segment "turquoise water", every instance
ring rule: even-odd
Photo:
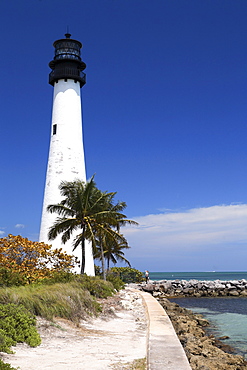
[[[198,280],[239,280],[246,279],[247,281],[247,272],[241,272],[237,271],[239,272],[151,272],[149,273],[150,279],[151,280],[189,280],[193,279]]]
[[[216,337],[227,336],[230,338],[224,341],[224,343],[229,345],[236,349],[236,353],[242,355],[247,359],[247,297],[236,298],[226,297],[222,297],[218,298],[185,298],[171,299],[171,301],[175,302],[182,307],[188,308],[194,312],[202,314],[209,321],[211,325],[208,331]]]
[[[178,303],[180,306],[191,309],[194,313],[201,313],[207,319],[208,319],[211,325],[208,331],[217,337],[226,336],[230,338],[224,341],[224,343],[229,345],[236,349],[236,353],[243,355],[247,360],[247,297],[230,297],[204,298],[189,298],[184,298],[171,299],[171,301]],[[150,272],[150,280],[189,280],[193,279],[198,280],[222,280],[226,281],[247,279],[247,272]]]

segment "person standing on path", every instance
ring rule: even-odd
[[[145,274],[146,284],[148,283],[149,279],[149,271],[147,270],[145,270]]]

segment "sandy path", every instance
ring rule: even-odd
[[[63,320],[57,321],[63,330],[52,326],[44,320],[39,319],[39,331],[41,335],[42,341],[41,345],[36,348],[31,348],[25,344],[19,344],[12,349],[16,352],[11,355],[3,354],[3,360],[22,370],[37,370],[42,369],[65,370],[86,370],[128,369],[123,365],[134,360],[146,357],[146,319],[144,307],[139,293],[131,290],[127,289],[119,293],[118,297],[108,303],[107,310],[107,315],[103,315],[96,319],[90,319],[90,321],[83,321],[79,328],[74,327],[69,323]]]

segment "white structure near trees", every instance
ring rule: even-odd
[[[72,181],[79,179],[85,182],[86,176],[82,128],[82,118],[80,89],[85,83],[85,74],[83,71],[86,67],[85,63],[81,60],[80,52],[82,45],[79,41],[70,38],[71,35],[67,33],[65,39],[61,39],[54,42],[55,52],[54,58],[49,64],[52,70],[49,76],[49,82],[54,88],[50,145],[43,204],[39,241],[51,244],[55,248],[61,248],[69,254],[72,254],[73,235],[66,244],[62,244],[61,237],[58,237],[52,242],[48,240],[48,230],[53,224],[58,215],[47,212],[47,206],[51,204],[57,204],[62,200],[59,188],[61,181]],[[94,276],[94,263],[91,243],[86,242],[85,249],[85,267],[84,271],[87,275]],[[73,253],[81,262],[81,249],[78,247]],[[81,270],[78,268],[77,273]]]

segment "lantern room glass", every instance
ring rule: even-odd
[[[62,40],[64,41],[57,42],[55,46],[55,59],[72,59],[81,60],[80,53],[80,45],[70,40]]]

